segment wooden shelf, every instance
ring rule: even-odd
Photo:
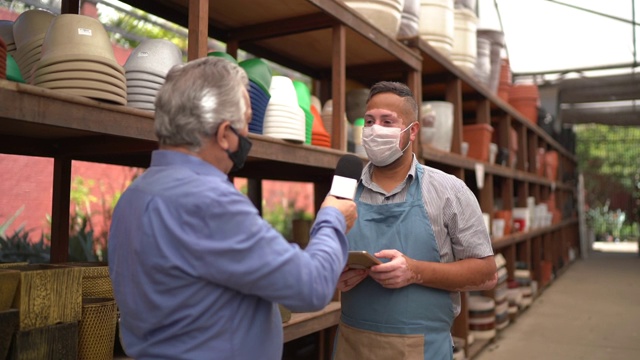
[[[492,174],[506,178],[538,184],[571,191],[575,190],[575,186],[561,184],[540,176],[513,168],[479,161],[475,159],[463,156],[459,154],[448,152],[436,149],[427,145],[422,145],[422,157],[427,165],[431,162],[464,169],[474,171],[476,163],[483,163],[486,174]]]
[[[339,301],[333,301],[321,311],[306,313],[292,313],[291,319],[287,322],[283,324],[284,338],[284,342],[286,342],[311,334],[338,324],[340,318],[341,306]]]
[[[526,241],[526,240],[549,233],[555,231],[559,230],[566,227],[578,224],[578,219],[566,219],[557,224],[554,224],[550,226],[538,228],[525,232],[521,232],[509,235],[499,238],[492,239],[492,245],[495,250],[506,247],[510,245]]]
[[[153,112],[140,110],[124,106],[108,104],[79,96],[71,95],[35,86],[0,80],[1,114],[3,125],[0,129],[0,153],[47,157],[63,156],[78,160],[142,167],[148,167],[151,153],[157,146],[153,125]],[[322,182],[330,182],[338,160],[346,153],[332,149],[294,143],[262,135],[250,134],[253,145],[245,169],[236,175],[262,179]]]

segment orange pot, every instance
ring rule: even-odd
[[[514,84],[509,90],[509,104],[515,108],[519,112],[523,115],[523,117],[535,124],[537,124],[538,111],[537,106],[539,98],[538,86],[534,84]]]
[[[544,154],[544,164],[545,174],[548,179],[552,181],[557,181],[558,164],[559,160],[557,151],[549,151]]]
[[[484,162],[488,162],[490,149],[489,148],[493,127],[488,124],[475,124],[473,125],[467,125],[463,126],[463,141],[468,143],[469,145],[467,156]]]

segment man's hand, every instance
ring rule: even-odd
[[[379,258],[387,258],[391,260],[383,264],[371,267],[369,274],[372,278],[386,288],[400,288],[421,281],[420,277],[413,271],[411,265],[416,261],[404,255],[399,250],[383,250],[373,255]]]
[[[362,269],[351,269],[346,267],[343,271],[339,278],[337,286],[338,290],[344,292],[348,291],[354,287],[367,277],[368,273],[368,270]]]
[[[328,195],[322,203],[321,208],[328,206],[336,207],[343,215],[345,219],[347,226],[346,234],[351,229],[357,218],[357,207],[354,201],[345,199],[339,199],[333,196]]]

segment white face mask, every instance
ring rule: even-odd
[[[402,131],[396,127],[385,127],[375,124],[369,127],[363,129],[362,139],[363,145],[370,161],[375,165],[381,167],[388,165],[400,158],[411,142],[410,141],[404,149],[400,149],[400,139],[402,133],[411,127],[412,124]]]

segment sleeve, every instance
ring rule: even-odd
[[[311,233],[311,239],[305,250],[300,249],[298,245],[290,243],[268,223],[262,219],[252,203],[243,195],[236,191],[228,191],[215,198],[215,206],[201,207],[202,215],[191,219],[202,219],[202,223],[191,224],[190,229],[203,229],[195,232],[196,237],[189,242],[186,250],[194,272],[199,276],[219,285],[230,288],[242,293],[255,296],[284,305],[294,311],[314,311],[323,308],[330,300],[335,291],[338,278],[346,262],[347,253],[346,224],[343,215],[335,208],[324,208],[319,211]]]
[[[446,214],[444,219],[451,241],[454,258],[458,260],[470,258],[481,258],[493,255],[493,250],[489,233],[486,227],[478,201],[472,191],[461,180],[458,184],[458,188],[447,201],[449,204],[444,208],[449,208],[453,210]]]

